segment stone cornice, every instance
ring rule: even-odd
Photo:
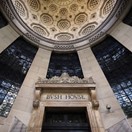
[[[95,84],[95,83],[92,78],[93,77],[89,77],[88,79],[83,78],[83,79],[76,77],[78,76],[74,76],[70,77],[67,73],[62,73],[62,75],[60,77],[56,76],[53,77],[49,79],[45,78],[43,79],[39,77],[38,82],[37,80],[36,85],[39,84]]]

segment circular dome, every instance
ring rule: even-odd
[[[24,36],[33,42],[52,49],[59,50],[72,50],[90,45],[102,37],[105,33],[119,17],[119,13],[123,6],[125,2],[125,0],[7,0],[7,4],[4,0],[1,0],[8,5],[8,11],[12,12],[14,23],[20,30],[23,34],[23,36]]]

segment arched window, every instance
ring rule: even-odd
[[[125,113],[128,117],[132,117],[132,53],[113,38],[111,37],[109,37],[104,40],[104,41],[97,45],[92,48],[93,52],[95,55],[108,81],[111,86],[116,97]]]
[[[2,116],[7,117],[9,113],[15,99],[17,95],[29,68],[30,68],[32,62],[37,51],[37,48],[30,44],[22,38],[20,37],[15,41],[6,49],[0,54],[0,116]]]

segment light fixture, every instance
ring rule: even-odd
[[[106,108],[108,111],[109,113],[111,108],[111,105],[108,104],[107,103]]]

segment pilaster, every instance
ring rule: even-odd
[[[19,37],[19,34],[9,25],[6,26],[0,29],[0,53],[5,49],[14,41]]]
[[[125,47],[132,52],[132,35],[131,37],[132,31],[132,27],[122,22],[118,24],[110,34],[110,35],[118,41]]]
[[[112,126],[116,124],[126,118],[116,98],[115,97],[113,92],[106,78],[97,61],[91,49],[92,48],[88,48],[83,50],[78,51],[78,53],[81,63],[82,68],[84,75],[84,77],[92,76],[94,81],[96,82],[96,86],[97,98],[99,102],[99,108],[101,116],[102,121],[105,129],[106,130]],[[111,107],[111,111],[109,111],[106,109],[106,105],[109,104]]]

